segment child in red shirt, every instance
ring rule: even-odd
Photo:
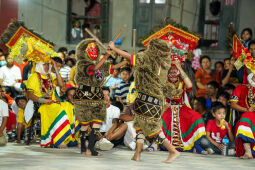
[[[206,126],[206,138],[202,139],[201,142],[201,146],[207,150],[209,154],[210,153],[214,153],[221,154],[222,151],[224,147],[224,144],[222,144],[222,141],[225,135],[227,135],[231,143],[229,143],[229,149],[231,144],[232,147],[233,145],[234,137],[232,131],[232,129],[231,124],[225,121],[226,113],[226,109],[224,105],[219,102],[214,102],[212,106],[212,114],[215,119],[209,120]]]

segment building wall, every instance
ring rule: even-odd
[[[238,25],[237,30],[238,35],[240,35],[240,34],[243,29],[248,27],[252,29],[253,33],[253,40],[255,37],[255,24],[254,15],[255,1],[253,0],[247,0],[243,1],[239,1],[239,16],[238,23],[235,23]]]
[[[27,27],[35,30],[46,38],[55,43],[57,48],[61,46],[65,46],[69,49],[75,49],[75,45],[66,44],[66,35],[67,13],[67,0],[18,0],[18,18],[24,21]],[[133,17],[133,0],[110,0],[110,29],[109,33],[110,37],[114,37],[119,31],[123,24],[127,24],[127,28],[120,36],[123,40],[120,48],[125,49],[131,52],[132,48],[132,39]],[[254,32],[255,21],[252,17],[253,9],[255,5],[255,0],[246,0],[244,1],[240,1],[239,10],[238,8],[239,18],[236,24],[238,34],[244,27],[251,27]],[[183,20],[182,24],[192,30],[197,31],[200,0],[185,0],[184,3]],[[174,19],[175,21],[179,22],[180,18],[180,0],[168,0],[169,3],[167,8],[169,8],[170,12],[170,18]],[[3,5],[6,0],[2,0],[1,9]],[[213,55],[217,56],[217,52]],[[228,56],[224,52],[224,56]]]
[[[66,44],[66,34],[67,12],[67,0],[19,0],[19,4],[18,17],[19,19],[24,21],[26,26],[27,27],[34,30],[39,33],[47,39],[55,43],[56,47],[65,46],[70,46]]]

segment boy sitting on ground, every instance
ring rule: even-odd
[[[203,138],[201,141],[201,146],[207,150],[209,154],[215,153],[220,154],[224,148],[224,143],[223,145],[222,141],[226,134],[227,135],[230,141],[228,148],[233,148],[234,146],[234,142],[233,144],[234,138],[232,131],[232,129],[231,124],[225,121],[226,113],[226,109],[224,105],[222,103],[218,102],[214,102],[212,105],[212,111],[213,117],[216,119],[209,120],[206,126],[206,138]]]

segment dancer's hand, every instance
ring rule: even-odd
[[[113,41],[110,41],[108,45],[109,48],[113,50],[114,50],[115,46]]]
[[[179,60],[175,60],[177,61],[174,61],[174,63],[178,70],[181,68],[181,62]]]

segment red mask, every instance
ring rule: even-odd
[[[98,56],[98,50],[97,45],[93,42],[91,43],[90,43],[87,45],[86,52],[90,59],[91,58],[92,60],[96,60]]]

